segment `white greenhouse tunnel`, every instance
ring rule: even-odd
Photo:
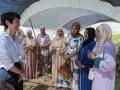
[[[99,20],[113,19],[117,21],[120,21],[120,7],[115,7],[110,4],[111,3],[104,2],[100,0],[66,0],[41,0],[35,3],[34,3],[30,6],[22,13],[21,20],[22,25],[26,26],[30,26],[29,21],[29,17],[31,18],[34,27],[38,27],[42,24],[43,24],[49,29],[54,29],[60,26],[62,26],[67,29],[69,29],[70,24],[71,26],[70,22],[79,18],[80,18],[79,21],[80,21],[82,26],[84,27],[89,25],[96,24],[94,23],[101,21]],[[97,4],[97,8],[96,6]],[[93,19],[90,19],[91,18]],[[66,25],[67,24],[69,25]]]

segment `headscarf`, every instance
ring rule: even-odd
[[[83,37],[79,32],[80,32],[80,27],[81,27],[80,23],[76,21],[77,22],[73,22],[71,29],[72,28],[75,26],[77,28],[77,32],[78,33],[74,34],[71,32],[71,36],[74,38]]]
[[[20,27],[19,31],[16,32],[20,35],[17,36],[21,37],[19,36],[24,36],[25,35],[22,29]]]
[[[82,45],[83,47],[90,43],[90,42],[94,41],[95,35],[95,29],[91,27],[87,28],[84,30],[88,32],[88,39],[83,42]]]
[[[27,33],[32,33],[32,30],[27,30]]]
[[[56,35],[56,39],[63,39],[64,37],[64,32],[62,27],[58,27],[57,30]],[[61,30],[62,32],[62,36],[60,38],[58,35],[58,31]]]
[[[60,40],[61,44],[60,48],[61,47],[58,51],[60,51],[64,43],[64,32],[62,27],[58,27],[57,29],[56,36],[53,41],[52,44],[53,48],[54,47],[56,42]],[[62,31],[62,36],[60,38],[58,35],[58,31]]]
[[[27,33],[31,33],[32,35],[32,30],[27,30]],[[28,36],[28,35],[26,36],[31,39],[35,38],[33,36],[29,37]]]
[[[111,42],[112,36],[112,31],[109,25],[107,24],[102,24],[97,27],[98,31],[99,29],[100,35],[100,41],[95,43],[97,44],[96,45],[94,49],[93,50],[94,53],[99,57],[103,58],[103,50],[105,43],[109,42],[110,40]]]
[[[107,42],[107,41],[111,41],[112,37],[112,31],[109,25],[107,24],[102,24],[97,27],[99,29],[101,38],[100,43],[101,44],[103,44]]]
[[[20,39],[22,42],[25,37],[26,39],[26,35],[25,35],[23,30],[20,28],[18,32],[17,30],[17,35]]]

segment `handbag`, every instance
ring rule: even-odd
[[[58,71],[64,78],[65,80],[69,82],[72,77],[72,72],[71,71],[70,64],[65,62],[59,67]]]
[[[91,80],[95,79],[94,78],[94,72],[93,68],[90,68],[89,71],[88,79]]]
[[[63,58],[65,62],[69,62],[70,63],[71,62],[71,58],[65,59],[64,55]]]

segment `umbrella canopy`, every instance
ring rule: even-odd
[[[68,30],[70,30],[71,27],[70,27],[73,22],[75,21],[79,21],[81,24],[82,28],[84,28],[84,27],[95,23],[98,22],[106,20],[106,21],[108,20],[112,20],[112,18],[106,16],[99,13],[94,12],[89,10],[87,10],[76,8],[51,8],[53,9],[48,9],[44,11],[39,12],[36,14],[30,17],[31,20],[34,28],[39,28],[41,24],[42,25],[43,25],[47,26],[45,27],[49,29],[53,29],[53,30],[57,28],[57,27],[64,26],[62,27]],[[31,24],[28,18],[27,22],[26,20],[23,25],[26,26],[28,26],[28,28]]]
[[[28,8],[32,4],[40,0],[0,0],[0,16],[2,13],[5,13],[5,12],[12,11],[16,12],[21,15],[27,7]],[[0,21],[1,22],[1,21]],[[0,24],[1,24],[1,23]]]

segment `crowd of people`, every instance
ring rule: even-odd
[[[71,30],[71,34],[70,32],[66,38],[64,35],[64,29],[61,27],[57,28],[56,32],[56,36],[52,41],[49,36],[46,32],[45,30],[45,26],[40,26],[40,33],[36,36],[32,36],[32,30],[28,30],[27,33],[27,37],[22,30],[19,30],[20,22],[20,17],[17,13],[13,12],[8,12],[1,15],[1,20],[2,24],[5,28],[5,30],[0,36],[0,48],[1,46],[0,53],[0,78],[1,82],[6,82],[13,89],[2,89],[5,90],[23,90],[23,79],[29,79],[29,80],[41,75],[46,75],[51,74],[52,78],[51,82],[53,87],[68,88],[74,90],[114,90],[115,79],[116,59],[116,50],[115,46],[112,42],[112,32],[110,26],[106,24],[102,24],[98,26],[97,26],[96,30],[92,27],[85,28],[84,35],[80,34],[80,30],[81,26],[80,23],[76,21],[72,23]],[[48,56],[51,55],[52,62],[51,64],[52,68],[48,66],[49,60]],[[0,88],[7,88],[5,87],[0,85]]]

